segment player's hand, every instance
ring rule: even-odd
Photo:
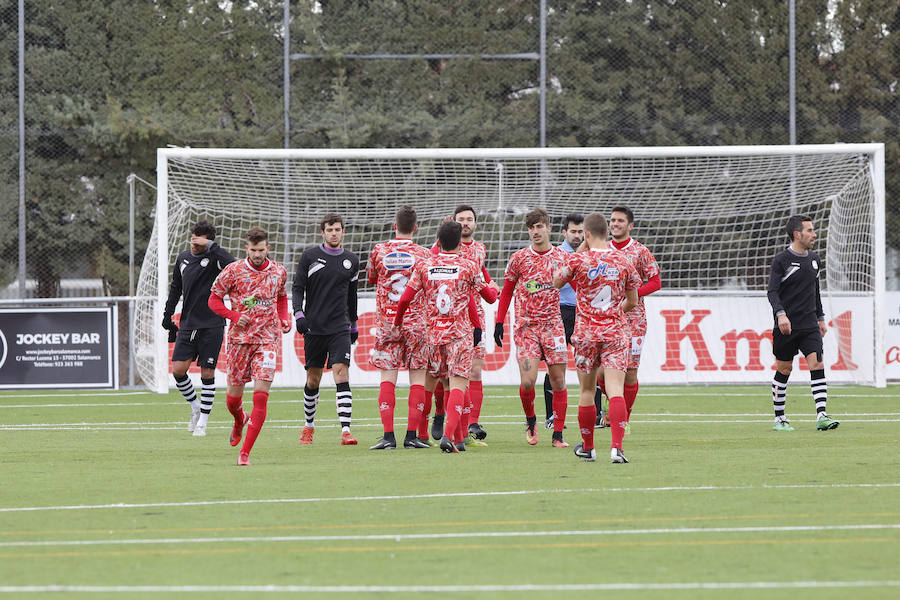
[[[784,335],[789,335],[791,332],[791,322],[785,314],[778,315],[777,321],[780,332]]]
[[[190,240],[190,244],[198,246],[204,246],[208,248],[212,245],[213,241],[203,237],[192,235]]]
[[[309,329],[307,319],[304,315],[303,317],[297,317],[296,322],[297,332],[301,334],[305,334],[309,332]]]
[[[819,330],[822,337],[823,337],[827,334],[828,328],[825,320],[819,320],[818,323]]]
[[[247,314],[242,314],[236,323],[237,326],[242,328],[247,326],[250,322],[250,318]]]
[[[392,325],[390,335],[390,341],[399,341],[401,338],[401,327],[396,325]]]
[[[292,329],[292,325],[290,320],[288,319],[283,319],[280,321],[281,325],[283,334],[285,334],[289,333]]]
[[[488,287],[493,287],[498,293],[502,290],[501,289],[498,285],[495,280],[493,280],[488,284]]]
[[[504,337],[504,324],[501,322],[495,325],[494,333],[493,335],[495,343],[498,347],[502,348],[502,341]]]
[[[162,323],[162,327],[168,331],[168,343],[174,343],[177,338],[178,329],[177,325],[173,322],[170,315],[164,315]]]
[[[354,326],[350,328],[350,338],[351,344],[355,344],[357,342],[359,335],[358,327]]]
[[[475,327],[473,333],[473,347],[477,347],[481,341],[483,333],[481,328]]]

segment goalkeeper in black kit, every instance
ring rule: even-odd
[[[215,243],[216,228],[206,220],[200,220],[191,228],[190,249],[179,253],[174,264],[168,298],[164,310],[162,326],[169,331],[169,342],[176,342],[172,354],[172,370],[177,387],[191,407],[191,414],[188,431],[199,437],[205,436],[207,424],[215,396],[215,370],[224,334],[225,320],[211,311],[207,305],[212,283],[226,265],[235,261],[234,257]],[[199,401],[192,383],[187,373],[191,364],[195,359],[200,367],[202,388]],[[183,299],[180,319],[177,326],[172,319],[179,299]]]
[[[351,434],[352,395],[349,380],[351,345],[357,341],[357,294],[359,263],[357,255],[343,248],[342,243],[345,231],[342,217],[334,212],[325,215],[320,224],[323,243],[305,250],[297,265],[292,287],[292,302],[298,333],[303,334],[306,374],[304,393],[305,425],[301,433],[300,444],[312,444],[321,378],[326,365],[332,369],[336,390],[337,413],[341,428],[341,445],[356,445],[357,441]]]
[[[775,416],[774,431],[794,431],[785,415],[785,402],[787,383],[792,370],[793,357],[799,352],[805,357],[810,370],[810,383],[817,416],[816,428],[823,431],[837,428],[840,423],[826,414],[827,388],[823,360],[823,337],[827,331],[820,293],[819,274],[823,265],[818,255],[812,251],[816,237],[811,218],[804,216],[791,216],[787,222],[786,231],[791,245],[773,258],[768,288],[768,299],[772,307],[775,323],[773,330],[773,350],[776,360],[776,371],[772,383],[773,404]]]

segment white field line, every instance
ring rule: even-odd
[[[829,489],[862,488],[900,488],[900,482],[885,483],[808,484],[796,484],[728,486],[707,485],[703,486],[687,486],[595,488],[565,489],[547,489],[471,492],[453,492],[422,494],[335,497],[321,497],[198,501],[142,503],[118,503],[95,505],[73,505],[18,507],[0,507],[0,513],[77,510],[131,509],[139,509],[165,507],[190,507],[224,505],[279,504],[333,502],[386,501],[399,501],[423,499],[440,499],[467,497],[518,496],[544,494],[605,493],[630,493],[663,492],[726,491],[758,489]]]
[[[249,543],[301,542],[394,541],[469,539],[492,538],[596,536],[709,534],[716,533],[768,533],[846,531],[900,530],[900,524],[856,524],[850,525],[761,526],[753,527],[714,527],[576,530],[444,532],[400,534],[266,536],[241,536],[174,538],[131,538],[88,540],[53,540],[0,542],[0,548],[27,547],[58,547],[124,545],[171,545],[194,544]]]
[[[133,586],[63,585],[0,586],[0,593],[168,593],[354,593],[362,594],[407,593],[524,592],[617,591],[735,590],[780,589],[899,588],[900,580],[808,581],[796,581],[703,582],[639,583],[525,584],[453,585],[351,585],[329,586],[297,585],[197,585],[181,586],[137,585]]]

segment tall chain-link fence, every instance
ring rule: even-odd
[[[601,146],[789,144],[793,103],[797,143],[886,142],[887,154],[888,246],[900,248],[900,112],[897,101],[900,11],[891,0],[754,0],[745,2],[488,0],[461,4],[429,0],[320,0],[215,2],[187,0],[169,2],[0,0],[0,298],[129,295],[129,255],[140,262],[152,228],[154,201],[148,187],[132,198],[126,181],[130,173],[154,182],[155,148],[168,145],[263,147],[481,147],[546,146]],[[19,104],[19,57],[23,60],[24,103]],[[285,13],[290,14],[289,37],[285,44]],[[795,25],[793,54],[790,35],[792,17]],[[18,170],[24,157],[24,182]]]

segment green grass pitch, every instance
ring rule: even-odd
[[[808,385],[790,386],[787,410],[795,432],[772,432],[770,392],[763,386],[642,386],[625,446],[630,465],[608,463],[609,430],[597,430],[598,462],[584,463],[568,449],[552,449],[550,431],[542,428],[538,446],[526,445],[521,407],[514,387],[486,386],[481,423],[488,430],[487,447],[471,447],[465,454],[447,455],[437,449],[369,452],[381,431],[373,389],[354,388],[354,431],[360,446],[340,447],[333,391],[323,387],[314,445],[298,446],[303,408],[299,390],[275,390],[270,398],[267,421],[245,469],[236,466],[237,450],[227,443],[230,421],[220,389],[206,438],[194,438],[185,430],[189,410],[176,391],[164,396],[141,392],[0,392],[0,596],[37,597],[65,591],[80,597],[165,595],[169,597],[215,598],[227,593],[247,597],[321,597],[588,598],[611,592],[627,598],[900,598],[900,390],[831,385],[828,411],[842,423],[835,431],[817,432]],[[570,390],[567,442],[578,442],[575,390]],[[395,427],[402,440],[406,418],[406,388],[399,388]]]

